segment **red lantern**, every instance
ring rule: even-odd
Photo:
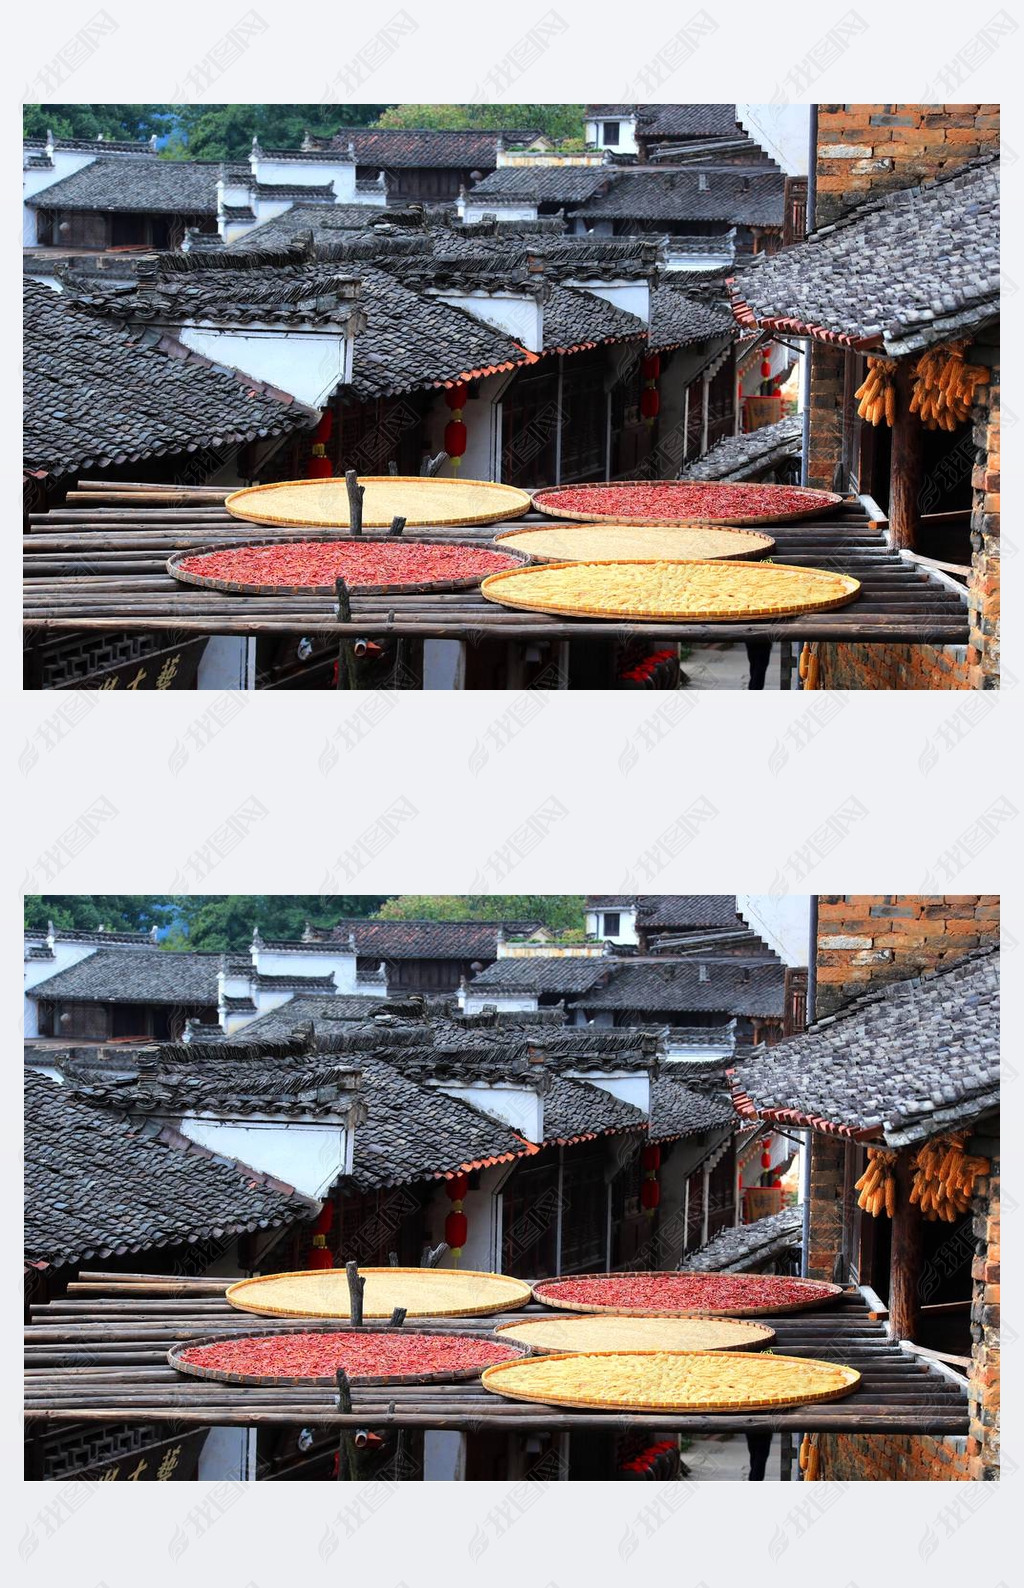
[[[453,460],[458,460],[465,454],[467,446],[467,427],[462,421],[453,419],[446,425],[444,433],[444,449]]]
[[[654,387],[645,387],[641,394],[640,407],[641,414],[644,419],[652,421],[658,414],[660,410],[660,395]]]
[[[660,1184],[655,1178],[642,1180],[641,1187],[641,1205],[645,1212],[652,1213],[657,1209],[660,1203]]]
[[[312,1238],[312,1243],[307,1265],[309,1269],[326,1269],[334,1267],[333,1255],[327,1247],[325,1232],[318,1229]]]
[[[761,375],[763,379],[769,379],[772,374],[772,368],[770,359],[768,349],[764,349],[761,365]]]
[[[656,1143],[649,1143],[644,1146],[642,1154],[642,1168],[647,1173],[656,1173],[660,1167],[661,1159],[661,1152],[660,1145]]]
[[[768,1149],[766,1147],[761,1156],[761,1167],[766,1170],[771,1168],[772,1162],[771,1155]]]
[[[782,1190],[782,1182],[777,1174],[773,1177],[772,1188],[776,1190]]]
[[[323,1205],[314,1225],[313,1231],[314,1235],[326,1236],[330,1231],[333,1225],[334,1213],[334,1205],[330,1200]]]
[[[309,460],[307,470],[307,477],[312,479],[333,477],[333,466],[329,458],[325,456],[323,446],[315,446],[312,455]]]
[[[454,1202],[463,1200],[469,1189],[469,1183],[468,1174],[460,1173],[447,1180],[445,1184],[445,1190],[450,1200]]]
[[[656,381],[660,375],[660,356],[656,353],[645,355],[642,365],[642,376],[645,381]]]
[[[445,1241],[452,1250],[454,1256],[458,1256],[465,1244],[468,1232],[468,1223],[466,1215],[460,1211],[452,1210],[447,1216],[445,1222]]]
[[[328,408],[323,412],[311,438],[315,445],[325,446],[330,439],[333,428],[333,411]]]
[[[444,395],[444,401],[451,410],[457,410],[462,411],[469,396],[468,387],[465,383],[460,382],[445,390]]]

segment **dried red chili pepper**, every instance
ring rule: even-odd
[[[336,579],[342,576],[350,586],[412,584],[475,578],[520,565],[517,559],[486,548],[462,545],[434,545],[411,542],[396,544],[369,542],[362,546],[346,542],[320,542],[298,541],[289,544],[231,547],[183,558],[179,565],[183,572],[232,583],[292,587],[333,587]]]
[[[833,506],[836,499],[830,493],[777,485],[739,485],[682,481],[678,482],[625,482],[614,486],[587,485],[544,490],[537,505],[568,515],[602,514],[616,520],[695,519],[724,520],[761,517],[777,518]]]
[[[549,1281],[538,1287],[538,1293],[549,1305],[577,1304],[638,1310],[704,1309],[727,1313],[752,1308],[780,1308],[826,1301],[835,1293],[829,1285],[769,1275],[698,1273],[628,1273],[585,1276],[570,1279]]]
[[[263,1377],[310,1378],[332,1378],[340,1367],[351,1377],[397,1377],[473,1370],[520,1354],[514,1347],[486,1338],[454,1334],[427,1335],[397,1332],[394,1331],[287,1333],[262,1337],[243,1337],[189,1348],[180,1355],[184,1362],[229,1373]]]

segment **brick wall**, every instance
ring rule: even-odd
[[[936,176],[998,146],[999,138],[999,104],[822,104],[818,108],[815,224],[821,226],[874,193],[913,185]]]
[[[822,1018],[876,981],[908,978],[956,958],[972,948],[999,940],[999,897],[995,895],[935,896],[905,895],[881,896],[827,896],[819,896],[816,1016]]]
[[[969,1396],[971,1417],[970,1434],[967,1445],[970,1478],[977,1480],[990,1480],[998,1477],[1000,1453],[1000,1350],[999,1337],[1000,1315],[1000,1160],[993,1156],[991,1174],[986,1180],[976,1182],[974,1230],[977,1245],[972,1267],[973,1291],[971,1315],[972,1355]]]
[[[967,1439],[949,1437],[838,1434],[820,1436],[820,1478],[846,1481],[965,1481],[970,1477]]]
[[[815,224],[821,226],[876,193],[919,184],[999,146],[999,107],[995,104],[826,104],[818,107]],[[818,646],[821,689],[959,689],[996,687],[999,667],[999,434],[998,370],[991,404],[986,392],[975,412],[974,553],[969,597],[972,618],[970,647],[896,646]],[[808,484],[827,490],[846,485],[840,473],[843,414],[843,352],[816,343],[812,347],[809,406]]]
[[[842,1245],[845,1144],[841,1139],[815,1133],[812,1137],[808,1263],[808,1277],[833,1283],[835,1259]]]

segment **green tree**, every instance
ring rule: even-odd
[[[23,106],[23,135],[32,138],[43,138],[49,128],[57,137],[95,139],[101,136],[116,140],[144,140],[153,135],[163,137],[173,129],[175,117],[172,107],[164,105],[49,105],[29,104]]]
[[[382,105],[198,105],[175,106],[176,116],[173,134],[164,153],[171,158],[181,158],[243,161],[249,156],[253,135],[264,148],[300,148],[306,131],[318,137],[330,137],[341,127],[371,125],[388,106]]]
[[[515,105],[505,104],[428,105],[422,104],[404,104],[388,107],[381,116],[378,124],[383,127],[441,129],[503,129],[540,132],[553,139],[581,138],[584,127],[584,105],[538,104]]]
[[[560,895],[509,896],[489,895],[467,896],[441,895],[403,895],[390,898],[378,911],[380,917],[386,919],[471,920],[504,920],[537,921],[556,929],[581,929],[584,924],[584,896]]]
[[[164,946],[220,951],[244,949],[250,942],[255,925],[265,938],[299,939],[307,921],[322,926],[332,926],[344,917],[365,917],[375,914],[386,900],[386,896],[305,896],[264,895],[260,896],[180,896],[171,901],[178,927]]]
[[[45,929],[51,919],[58,929],[98,930],[102,927],[118,931],[148,931],[152,926],[165,927],[174,920],[176,912],[171,900],[154,896],[25,896],[24,917],[26,929]]]

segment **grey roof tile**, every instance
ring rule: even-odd
[[[800,415],[793,415],[750,432],[724,438],[699,460],[686,465],[685,479],[697,480],[743,480],[784,460],[800,458],[802,448],[802,421]]]
[[[25,1253],[28,1260],[56,1265],[220,1237],[309,1217],[317,1204],[227,1161],[152,1139],[125,1120],[71,1095],[66,1087],[33,1072],[25,1073]]]
[[[893,356],[917,351],[946,338],[970,333],[998,313],[1000,286],[999,207],[999,161],[990,156],[919,186],[890,192],[854,208],[801,243],[750,265],[736,275],[738,313],[752,312],[760,323],[789,320],[861,342],[877,342]]]
[[[689,1066],[686,1080],[678,1075],[676,1066],[667,1063],[651,1082],[651,1116],[649,1129],[652,1140],[663,1140],[739,1126],[740,1121],[733,1104],[721,1068],[704,1080],[692,1079]]]
[[[710,167],[701,171],[690,165],[652,171],[621,170],[605,193],[597,195],[579,206],[575,214],[582,219],[622,219],[676,222],[709,221],[731,226],[740,225],[782,228],[785,178],[781,172],[756,168]]]
[[[727,1014],[778,1017],[784,1013],[784,967],[772,962],[746,963],[736,958],[685,960],[666,957],[664,961],[621,964],[607,982],[575,998],[573,1006],[587,1013],[604,1009],[635,1011],[653,1017],[660,1012],[719,1011]]]
[[[172,213],[176,215],[216,215],[219,164],[146,158],[132,159],[99,157],[86,166],[26,199],[29,206],[47,210],[82,210],[116,212]]]
[[[799,1207],[786,1207],[779,1212],[750,1223],[724,1229],[702,1248],[686,1255],[683,1266],[686,1270],[709,1271],[741,1271],[752,1265],[761,1263],[788,1249],[799,1249],[802,1243],[802,1215]]]
[[[535,994],[567,994],[585,992],[611,973],[612,963],[605,955],[587,956],[536,956],[500,958],[473,977],[468,987],[473,996],[488,992],[523,992]]]
[[[917,1141],[967,1123],[999,1102],[999,950],[979,948],[953,964],[912,979],[891,982],[856,999],[805,1032],[767,1048],[759,1047],[737,1067],[734,1083],[738,1108],[768,1117],[789,1115],[849,1134],[876,1134],[894,1146]]]
[[[217,981],[220,956],[214,953],[174,952],[154,949],[99,949],[77,963],[32,988],[32,997],[49,1000],[124,1003],[185,1003],[215,1006],[217,1002]]]

